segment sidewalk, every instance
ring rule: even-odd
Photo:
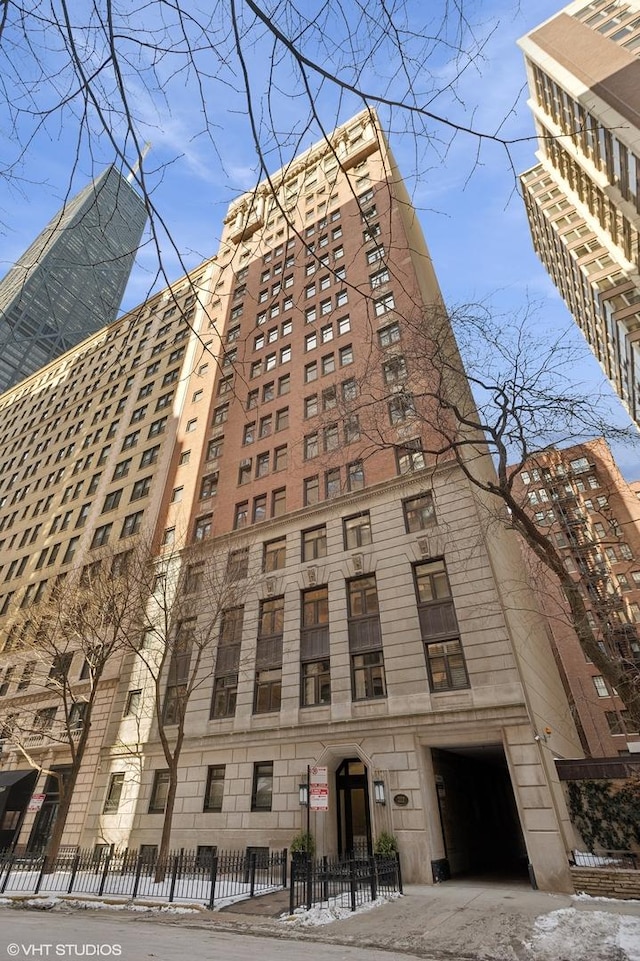
[[[279,920],[288,913],[288,892],[279,892],[236,904],[224,910],[210,912],[203,908],[197,914],[151,912],[147,914],[121,907],[112,917],[132,922],[137,927],[148,924],[165,924],[241,936],[246,935],[304,942],[300,957],[313,951],[313,942],[352,947],[389,950],[433,961],[640,961],[640,902],[599,900],[533,891],[526,882],[496,882],[485,880],[455,880],[433,886],[406,886],[403,897],[322,926],[304,926],[297,922]],[[85,902],[81,914],[108,917],[103,909],[93,908]],[[77,915],[78,907],[59,901],[54,910]]]
[[[213,914],[211,923],[256,934],[399,951],[428,959],[495,959],[501,961],[530,960],[569,961],[623,961],[640,959],[640,902],[597,900],[533,891],[526,882],[501,883],[482,880],[456,880],[433,886],[406,886],[403,898],[321,927],[290,926],[264,914],[271,896],[234,905],[233,910]],[[628,931],[624,951],[608,941],[612,932],[622,927]],[[280,911],[281,903],[271,902],[276,913]],[[546,930],[546,935],[540,938],[539,929]],[[544,922],[535,922],[542,916],[547,916]]]

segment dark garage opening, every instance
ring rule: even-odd
[[[528,879],[526,850],[504,751],[502,745],[492,745],[451,747],[447,749],[432,749],[433,762],[446,857],[444,862],[434,865],[435,880],[441,880],[449,876],[491,876],[502,879]]]

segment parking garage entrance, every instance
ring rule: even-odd
[[[432,754],[440,819],[445,849],[445,860],[433,864],[437,881],[450,876],[473,875],[491,875],[508,878],[527,878],[527,854],[506,759],[502,744],[451,747],[447,749],[432,749]]]

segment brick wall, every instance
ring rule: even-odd
[[[624,899],[640,899],[640,871],[628,870],[609,870],[571,867],[571,874],[577,894],[583,892],[592,896],[609,897]]]

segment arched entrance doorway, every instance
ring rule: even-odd
[[[371,824],[367,768],[359,758],[349,758],[342,761],[336,771],[336,779],[338,846],[338,852],[341,857],[356,856],[365,856],[371,853]]]

